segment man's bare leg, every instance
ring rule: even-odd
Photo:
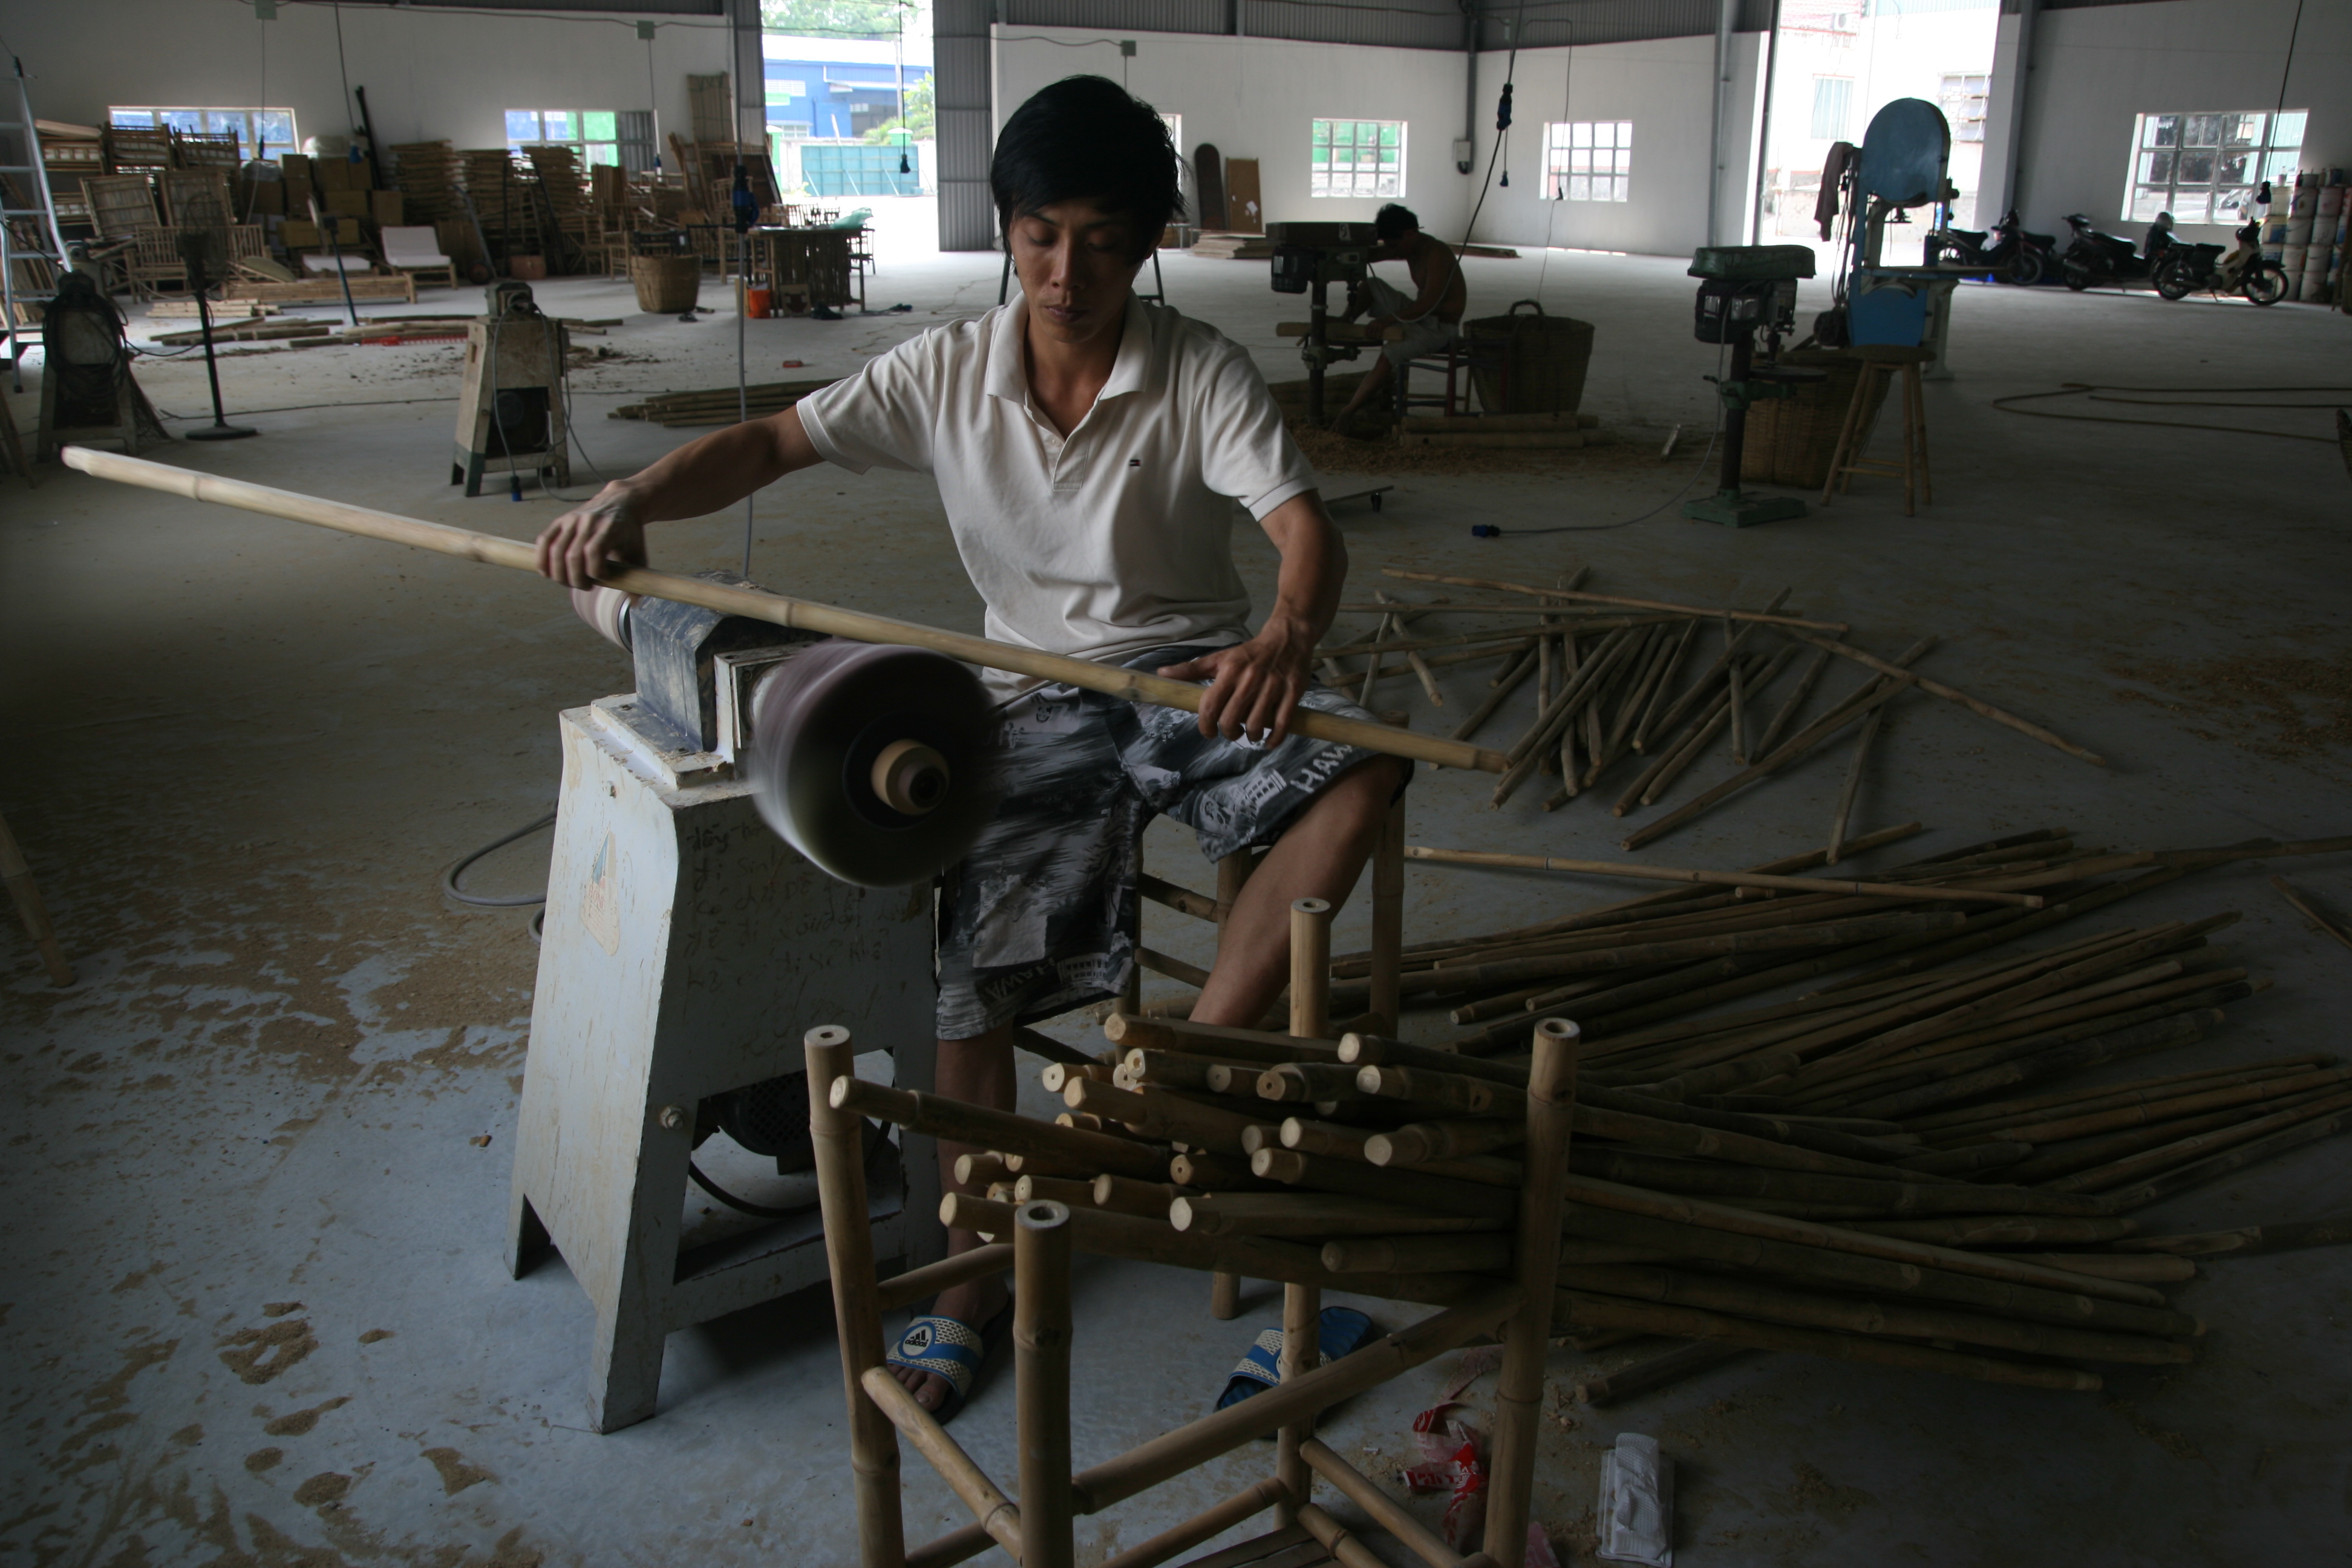
[[[1331,785],[1286,830],[1246,883],[1220,934],[1218,960],[1191,1017],[1205,1024],[1255,1026],[1288,979],[1288,907],[1296,899],[1316,897],[1341,905],[1353,889],[1377,839],[1406,764],[1386,758],[1360,764]],[[943,1096],[1010,1111],[1016,1097],[1010,1025],[971,1038],[938,1041],[937,1091]],[[942,1291],[931,1312],[978,1328],[993,1319],[1007,1299],[1000,1275]],[[931,1373],[898,1367],[893,1372],[927,1410],[936,1410],[950,1390],[946,1381]],[[954,1163],[960,1154],[982,1151],[942,1140],[939,1144],[942,1191],[974,1191],[955,1182]],[[982,1244],[973,1231],[950,1230],[948,1251],[956,1256]]]
[[[1372,365],[1359,384],[1347,405],[1330,422],[1330,428],[1339,429],[1360,408],[1390,384],[1391,372],[1389,361],[1384,353],[1376,357]],[[1320,895],[1299,894],[1301,897]]]
[[[1290,903],[1301,898],[1327,899],[1337,910],[1351,892],[1377,841],[1406,763],[1384,758],[1361,763],[1332,784],[1283,833],[1245,884],[1219,935],[1218,955],[1208,982],[1190,1015],[1194,1022],[1224,1026],[1255,1027],[1288,980]]]
[[[942,1096],[999,1110],[1013,1110],[1015,1100],[1012,1026],[1006,1025],[977,1037],[937,1042],[936,1090]],[[952,1287],[940,1294],[930,1311],[979,1329],[994,1318],[1008,1299],[1001,1276],[992,1274],[973,1282]],[[926,1410],[936,1411],[950,1391],[950,1384],[937,1374],[898,1366],[893,1373]],[[982,1152],[974,1146],[940,1140],[938,1148],[942,1190],[984,1195],[984,1190],[958,1184],[953,1170],[959,1155]],[[966,1230],[949,1231],[948,1254],[961,1254],[981,1245],[978,1234]]]

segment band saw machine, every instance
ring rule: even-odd
[[[597,1307],[588,1424],[605,1432],[653,1415],[667,1333],[822,1281],[826,1268],[808,1153],[803,1036],[814,1023],[854,1017],[863,1038],[889,1044],[898,1083],[928,1089],[933,1052],[931,879],[961,858],[992,815],[993,716],[972,664],[1197,712],[1202,686],[773,594],[722,572],[692,576],[617,566],[574,601],[582,618],[630,656],[635,689],[562,713],[562,771],[505,1254],[518,1274],[551,1243]],[[86,448],[68,447],[63,461],[95,477],[528,572],[536,570],[530,543]],[[943,1249],[930,1140],[871,1136],[874,1251],[920,1265]],[[1503,753],[1301,707],[1290,715],[1294,731],[1456,768],[1504,772]],[[740,1170],[768,1160],[788,1194],[708,1222],[688,1182],[715,1195],[727,1188],[696,1163],[697,1149],[730,1152]]]

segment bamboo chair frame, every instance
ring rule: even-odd
[[[1276,1531],[1195,1563],[1241,1563],[1311,1540],[1346,1568],[1381,1568],[1381,1559],[1311,1498],[1316,1479],[1327,1480],[1432,1568],[1524,1568],[1546,1349],[1551,1327],[1576,1071],[1575,1026],[1549,1019],[1538,1031],[1528,1100],[1528,1150],[1511,1279],[1475,1275],[1345,1276],[1271,1257],[1244,1242],[1187,1241],[1172,1230],[1137,1247],[1132,1220],[1041,1200],[1016,1206],[948,1196],[942,1218],[986,1226],[987,1245],[886,1281],[878,1279],[865,1224],[861,1122],[850,1031],[823,1026],[807,1035],[813,1131],[841,1344],[862,1568],[948,1568],[997,1544],[1026,1568],[1074,1568],[1073,1522],[1273,1433],[1277,1440],[1274,1474],[1103,1563],[1100,1568],[1151,1568],[1271,1508]],[[1183,1426],[1074,1476],[1069,1469],[1070,1255],[1075,1248],[1213,1270],[1251,1263],[1285,1281],[1283,1381],[1259,1395]],[[1496,1401],[1484,1550],[1458,1553],[1311,1434],[1318,1414],[1489,1331],[1506,1346]],[[1009,1498],[894,1377],[884,1362],[883,1313],[1003,1268],[1013,1268],[1020,1499]],[[1335,1363],[1314,1366],[1321,1290],[1324,1285],[1444,1309]],[[898,1444],[903,1436],[972,1510],[975,1522],[909,1552],[904,1538]],[[1293,909],[1294,1022],[1314,1022],[1328,982],[1328,905],[1303,900]],[[951,1117],[980,1110],[924,1096],[929,1113]]]
[[[1920,366],[1933,356],[1927,349],[1873,344],[1856,347],[1862,357],[1861,370],[1844,417],[1821,500],[1825,507],[1835,494],[1846,493],[1855,474],[1900,478],[1904,485],[1904,515],[1914,516],[1918,506],[1933,504]],[[1900,384],[1902,451],[1901,459],[1866,458],[1879,414],[1872,397],[1877,376],[1883,374]]]

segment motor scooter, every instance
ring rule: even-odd
[[[2257,305],[2269,306],[2285,296],[2289,281],[2282,266],[2261,256],[2259,219],[2234,230],[2237,246],[2224,256],[2221,246],[2208,243],[2177,244],[2171,247],[2155,268],[2152,280],[2157,292],[2167,300],[2178,301],[2195,289],[2207,289],[2218,294],[2240,293]]]
[[[2069,289],[2079,292],[2097,283],[2124,283],[2150,279],[2156,266],[2177,243],[2172,237],[2173,219],[2169,213],[2160,213],[2147,233],[2144,249],[2136,248],[2128,239],[2097,231],[2086,215],[2068,215],[2066,220],[2074,236],[2060,260],[2062,278]]]
[[[2055,237],[2024,230],[2019,211],[2013,207],[1989,232],[1992,240],[1984,252],[2005,282],[2030,287],[2042,280],[2056,264]]]

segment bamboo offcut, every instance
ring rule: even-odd
[[[1059,1202],[1022,1202],[1014,1215],[1014,1346],[1020,1489],[1019,1560],[1024,1568],[1075,1568],[1072,1531],[1070,1395],[1071,1310],[1069,1210]]]
[[[730,587],[697,578],[634,567],[609,568],[598,580],[621,590],[853,640],[925,647],[970,663],[1042,679],[1132,700],[1198,712],[1205,687],[754,589]],[[535,551],[530,543],[79,447],[67,447],[60,455],[67,465],[102,479],[535,574]],[[1292,732],[1448,766],[1500,773],[1507,766],[1501,755],[1366,720],[1353,720],[1301,707],[1288,716]]]

